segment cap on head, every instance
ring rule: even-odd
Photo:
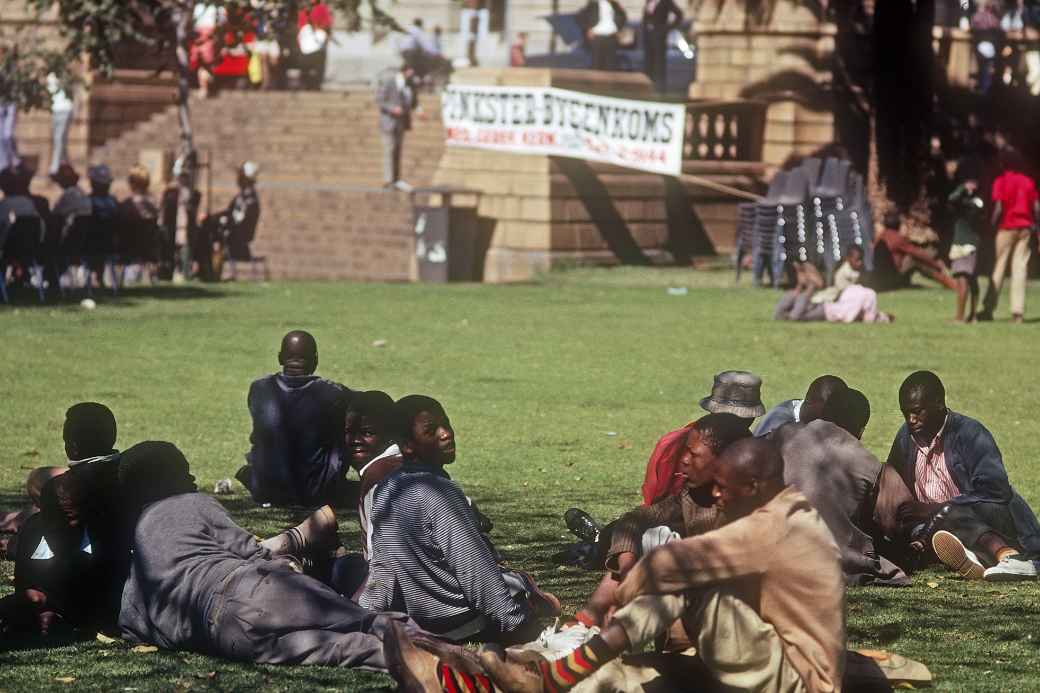
[[[899,391],[899,400],[901,404],[905,402],[913,395],[921,396],[925,401],[945,406],[945,387],[939,378],[934,372],[921,370],[910,374],[901,385]]]
[[[259,164],[253,161],[244,161],[239,168],[239,173],[246,178],[255,181],[259,173],[260,169]]]
[[[743,371],[724,371],[715,376],[711,394],[700,401],[701,408],[712,413],[729,413],[741,418],[752,419],[761,416],[765,413],[765,408],[761,401],[761,378],[749,372]]]
[[[316,341],[310,333],[300,330],[295,330],[286,334],[282,340],[278,358],[280,363],[287,374],[304,374],[308,375],[314,372],[318,363],[318,355]]]
[[[702,417],[695,421],[691,429],[700,432],[702,439],[716,455],[732,443],[751,435],[748,425],[748,419],[739,417],[729,413],[713,413]]]
[[[89,167],[88,172],[88,178],[91,183],[98,185],[110,185],[113,181],[113,177],[110,168],[105,164],[100,164]]]
[[[86,402],[73,405],[66,411],[63,434],[67,452],[79,459],[108,454],[113,450],[117,436],[116,422],[112,411],[105,405],[94,402]]]

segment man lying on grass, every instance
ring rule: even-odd
[[[362,605],[377,611],[404,611],[424,629],[453,641],[473,640],[517,642],[533,637],[538,612],[559,613],[559,603],[556,598],[540,591],[529,575],[501,568],[493,546],[481,532],[479,518],[459,486],[444,472],[444,466],[453,463],[456,454],[454,431],[442,406],[435,399],[413,394],[396,402],[402,426],[398,443],[403,457],[403,466],[380,482],[375,490],[369,520],[371,524],[371,556],[368,582],[359,600]]]
[[[666,497],[649,506],[642,506],[627,513],[613,524],[605,564],[608,571],[585,606],[576,613],[577,629],[605,626],[613,609],[616,588],[641,556],[657,545],[676,539],[699,535],[722,526],[724,519],[712,496],[714,463],[718,454],[734,441],[750,436],[745,420],[728,413],[708,414],[695,421],[686,436],[677,471],[684,479],[684,489],[677,495]]]
[[[980,422],[946,408],[945,389],[939,377],[930,371],[917,371],[906,378],[899,390],[899,404],[906,422],[895,436],[879,492],[877,514],[884,528],[893,535],[908,538],[912,548],[923,552],[929,545],[942,563],[969,579],[1005,580],[1037,579],[1037,559],[1040,555],[1040,526],[1033,511],[1010,484],[1000,451],[991,434]]]
[[[125,639],[172,649],[183,649],[240,661],[274,664],[301,664],[347,666],[384,671],[383,638],[390,622],[398,622],[410,635],[423,637],[416,626],[404,613],[375,613],[353,603],[319,581],[301,573],[297,563],[290,556],[275,556],[248,532],[237,525],[214,498],[197,492],[186,458],[174,445],[164,442],[144,442],[124,452],[119,475],[125,503],[137,519],[133,537],[134,552],[131,571],[123,595],[118,624]]]
[[[394,638],[386,640],[391,672],[407,691],[456,690],[457,680],[469,678],[481,690],[495,689],[510,692],[633,690],[655,681],[660,690],[696,690],[723,685],[727,690],[840,691],[845,658],[844,585],[837,545],[822,519],[799,492],[783,483],[783,459],[769,440],[749,438],[732,443],[720,455],[714,471],[714,494],[730,523],[714,531],[658,546],[640,559],[617,589],[618,609],[607,629],[553,662],[536,656],[526,660],[490,647],[480,653],[485,673],[464,670],[458,664],[413,648],[405,631],[394,628]],[[641,666],[621,655],[641,650],[670,630],[671,649],[687,654],[659,657],[654,666]],[[663,679],[662,670],[676,666],[684,670],[684,679]]]

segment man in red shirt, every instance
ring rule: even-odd
[[[1010,293],[1012,319],[1016,323],[1023,323],[1027,270],[1031,254],[1029,239],[1036,220],[1040,215],[1040,200],[1036,186],[1031,178],[1023,174],[1024,163],[1020,154],[1016,150],[1008,148],[1002,154],[1002,174],[993,182],[992,197],[994,204],[992,220],[997,229],[995,245],[995,263],[983,304],[983,310],[977,318],[981,320],[991,320],[999,298],[1009,258],[1011,262],[1011,286]]]

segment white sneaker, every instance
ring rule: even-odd
[[[581,623],[577,623],[566,628],[559,629],[555,623],[543,630],[536,641],[538,651],[549,661],[554,661],[565,657],[575,650],[583,645],[600,632],[598,627],[589,627]]]
[[[987,581],[999,582],[1003,581],[1034,580],[1038,578],[1037,561],[1025,560],[1016,555],[1004,557],[997,565],[985,570],[984,577]]]
[[[985,567],[974,553],[966,548],[956,536],[946,530],[940,530],[932,536],[932,545],[937,557],[948,567],[968,580],[980,580],[984,578]]]

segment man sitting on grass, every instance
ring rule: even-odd
[[[398,443],[404,460],[401,468],[384,479],[375,489],[369,520],[371,524],[371,555],[369,580],[359,601],[363,606],[378,611],[404,611],[422,627],[449,640],[521,641],[532,637],[536,614],[541,611],[559,613],[559,603],[556,598],[540,591],[528,575],[499,567],[496,552],[481,532],[479,520],[465,495],[443,469],[454,461],[456,453],[454,431],[442,406],[434,399],[414,394],[396,402],[402,428]]]
[[[375,613],[358,606],[317,580],[301,573],[297,563],[290,556],[275,556],[249,532],[238,526],[214,497],[198,493],[186,459],[174,445],[164,442],[143,442],[123,453],[119,476],[125,506],[135,519],[132,567],[122,597],[119,625],[125,639],[176,650],[188,650],[239,661],[260,663],[345,666],[385,670],[382,639],[390,622],[398,622],[412,637],[422,635],[405,614]]]
[[[41,490],[49,480],[71,469],[79,468],[81,472],[94,462],[110,470],[109,481],[115,483],[114,466],[110,463],[118,457],[118,453],[114,448],[117,435],[117,425],[113,414],[107,406],[94,402],[82,402],[74,405],[66,411],[63,427],[63,438],[68,467],[43,467],[35,469],[28,476],[26,487],[31,505],[23,510],[7,514],[4,518],[0,531],[8,535],[0,539],[0,546],[11,555],[15,555],[19,530],[31,516],[39,511]]]
[[[755,418],[764,414],[766,410],[761,401],[761,378],[751,373],[743,371],[725,371],[716,375],[710,395],[700,400],[700,408],[711,413],[728,413],[742,419],[748,429]],[[659,440],[649,458],[642,490],[645,505],[650,505],[663,498],[679,494],[684,489],[684,480],[678,472],[679,460],[683,453],[686,437],[694,424],[690,423],[683,427],[667,434]]]
[[[729,690],[840,691],[845,655],[844,582],[839,563],[839,551],[828,528],[803,495],[783,483],[783,460],[769,440],[750,438],[731,443],[720,455],[714,471],[715,496],[730,523],[714,531],[658,546],[640,559],[616,591],[619,608],[607,629],[554,661],[532,656],[525,665],[512,652],[504,658],[500,649],[486,648],[480,655],[490,679],[479,678],[478,685],[512,693],[641,689],[692,690],[722,686]],[[411,646],[407,634],[395,628],[394,638],[386,641],[391,672],[402,684],[403,690],[452,690],[445,684],[473,674]],[[659,658],[659,666],[639,666],[621,656],[628,652],[638,652],[678,623],[688,655]],[[677,661],[696,671],[680,681],[662,679],[662,668]]]
[[[608,571],[587,603],[575,616],[577,622],[587,627],[604,627],[613,609],[616,588],[641,556],[657,545],[680,538],[699,535],[722,526],[724,520],[712,496],[714,463],[718,454],[733,442],[750,435],[745,421],[731,414],[722,413],[705,415],[693,423],[686,437],[678,468],[686,485],[679,495],[667,497],[649,506],[642,506],[627,513],[614,523],[605,562]]]
[[[849,585],[906,586],[911,581],[899,567],[878,554],[871,536],[875,486],[882,470],[881,463],[858,441],[869,419],[869,404],[861,392],[845,387],[830,396],[818,420],[807,423],[790,423],[775,430],[769,437],[780,449],[784,462],[784,481],[803,494],[818,512],[831,531],[842,553],[842,567]]]
[[[902,501],[888,499],[888,514],[883,509],[885,495],[879,495],[880,516],[896,514],[901,536],[910,536],[911,546],[922,552],[929,541],[939,561],[968,579],[1006,580],[1037,579],[1036,559],[1040,553],[1040,526],[1031,508],[1011,486],[1000,452],[991,434],[980,422],[946,408],[945,388],[937,375],[929,371],[916,371],[905,379],[899,390],[899,404],[906,422],[895,437],[886,466],[902,479]]]
[[[754,432],[755,436],[764,436],[777,429],[787,423],[796,422],[808,423],[820,418],[829,398],[835,393],[848,387],[840,377],[834,375],[826,374],[813,380],[810,384],[803,399],[798,399],[787,400],[773,407],[763,416]]]
[[[348,388],[314,375],[319,360],[315,338],[305,331],[291,331],[283,338],[278,358],[283,371],[254,381],[249,390],[248,405],[253,425],[250,441],[252,446],[246,457],[248,464],[238,471],[236,478],[248,488],[254,500],[261,504],[316,506],[325,504],[340,505],[348,494],[344,465],[341,457],[343,414],[351,393]]]

